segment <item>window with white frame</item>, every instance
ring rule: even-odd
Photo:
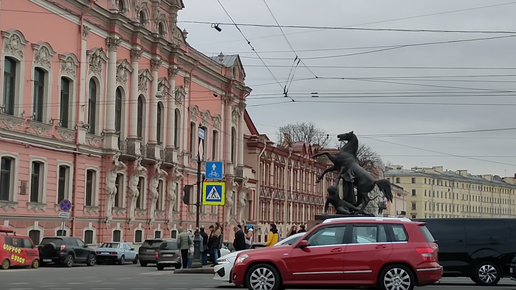
[[[144,203],[142,202],[146,199],[144,199],[145,187],[145,178],[143,177],[139,177],[139,180],[137,186],[139,193],[136,203],[136,208],[141,209],[145,208],[144,207]]]
[[[70,180],[70,167],[65,165],[60,165],[58,168],[58,188],[57,192],[58,194],[56,202],[58,204],[63,200],[69,198]]]
[[[87,244],[93,244],[94,242],[94,231],[92,230],[85,230],[84,233],[84,242]]]
[[[154,236],[155,239],[160,239],[161,237],[162,232],[160,230],[156,230]]]
[[[15,169],[16,160],[12,157],[2,156],[0,163],[0,201],[8,201],[13,200],[13,198],[15,187],[14,173]]]
[[[115,183],[116,191],[114,202],[114,207],[118,207],[121,208],[125,207],[123,199],[124,195],[124,183],[125,185],[124,175],[119,173],[117,175]]]
[[[141,230],[137,230],[135,231],[135,235],[134,242],[137,243],[142,243],[143,241],[143,231]]]
[[[122,120],[123,110],[123,102],[122,91],[120,87],[119,86],[116,90],[115,105],[115,130],[117,134],[121,134],[123,119]]]
[[[121,242],[121,231],[119,230],[114,230],[113,232],[113,236],[112,238],[113,242]]]
[[[85,199],[85,205],[88,206],[92,206],[96,205],[94,200],[96,197],[96,186],[97,174],[96,170],[90,169],[89,168],[86,172]]]
[[[35,245],[38,245],[40,242],[41,236],[41,232],[38,230],[34,229],[29,231],[28,235]]]
[[[3,84],[3,94],[4,92],[3,101],[3,109],[0,113],[6,113],[4,114],[14,115],[15,103],[16,90],[17,72],[17,68],[18,62],[14,59],[9,57],[5,57],[4,65]]]
[[[30,198],[30,202],[37,203],[42,202],[43,187],[44,169],[45,166],[44,163],[37,161],[33,161],[31,165],[31,177]]]
[[[34,69],[33,93],[33,113],[32,117],[34,121],[43,122],[43,117],[45,102],[44,98],[45,94],[46,80],[47,75],[46,71],[38,67]]]
[[[98,89],[97,82],[92,78],[91,77],[89,84],[88,108],[88,133],[92,134],[96,134],[96,129],[97,107]]]
[[[143,139],[144,133],[145,113],[145,100],[143,95],[139,95],[137,102],[137,121],[136,119],[137,127],[137,137],[141,139]]]
[[[73,83],[69,78],[63,77],[61,79],[60,106],[60,115],[59,120],[61,128],[62,127],[67,128],[69,127],[70,117],[71,104],[70,102],[72,94],[71,91]]]
[[[158,102],[157,107],[157,121],[156,128],[157,132],[156,133],[158,145],[163,143],[164,135],[164,124],[165,124],[164,120],[165,114],[164,107],[162,102]]]

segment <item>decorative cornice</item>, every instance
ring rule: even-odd
[[[21,31],[13,29],[10,29],[6,31],[1,31],[1,34],[4,41],[4,53],[12,55],[23,59],[24,53],[24,48],[28,43],[25,37]]]

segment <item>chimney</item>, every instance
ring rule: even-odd
[[[489,174],[486,174],[482,176],[483,178],[484,179],[490,181],[494,180],[493,179],[493,175]]]
[[[468,175],[468,174],[467,170],[458,170],[458,171],[457,173],[462,176],[467,177]]]
[[[223,63],[225,55],[224,57],[224,55],[221,51],[219,55],[218,54],[218,59],[220,63]]]
[[[186,29],[183,29],[182,33],[185,40],[187,39],[188,33]]]

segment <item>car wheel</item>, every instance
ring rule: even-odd
[[[145,267],[147,266],[147,262],[144,262],[140,261],[140,266]]]
[[[132,263],[135,264],[139,263],[138,262],[138,256],[137,254]]]
[[[40,264],[38,259],[37,259],[33,260],[33,261],[31,265],[31,268],[39,268],[39,266]]]
[[[159,270],[164,270],[164,266],[160,265],[158,265],[157,268]]]
[[[87,263],[86,261],[87,266],[94,266],[96,262],[96,256],[94,254],[90,254],[87,259]]]
[[[125,262],[125,256],[122,256],[119,260],[119,262],[118,260],[119,265],[123,265]]]
[[[497,264],[488,261],[484,261],[479,263],[475,269],[473,279],[478,285],[487,286],[492,286],[497,285],[501,277],[499,268]]]
[[[8,259],[4,259],[0,265],[0,269],[6,270],[10,268],[10,261]]]
[[[70,254],[68,255],[67,255],[64,261],[64,265],[68,267],[72,267],[74,262],[74,259],[72,255]]]
[[[249,290],[280,290],[282,285],[280,273],[272,266],[268,264],[259,264],[252,267],[249,271],[246,278],[246,284]]]
[[[390,265],[385,268],[380,275],[379,283],[379,287],[383,290],[413,290],[415,286],[415,279],[412,271],[407,267],[403,265],[399,264],[393,264],[395,265]]]

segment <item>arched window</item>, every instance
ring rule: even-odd
[[[196,138],[196,133],[197,127],[195,123],[191,121],[190,126],[190,150],[189,150],[192,155],[192,156],[196,156],[195,151],[197,141]]]
[[[164,117],[164,110],[162,102],[158,102],[157,109],[157,140],[158,144],[162,144],[163,140],[163,136],[164,130],[163,131]]]
[[[158,32],[161,37],[165,36],[165,30],[164,26],[162,22],[161,21],[158,25]]]
[[[34,75],[34,83],[33,81],[34,86],[33,107],[33,119],[39,122],[43,122],[44,95],[45,85],[45,77],[46,73],[43,69],[39,68],[35,68]]]
[[[90,79],[89,86],[89,90],[88,111],[88,122],[89,128],[88,132],[92,134],[96,134],[95,126],[96,128],[96,121],[97,99],[97,85],[94,79]]]
[[[146,24],[146,19],[145,14],[143,10],[142,9],[139,13],[139,21],[142,26],[145,26]]]
[[[123,0],[119,0],[118,3],[118,11],[120,12],[124,12],[125,10],[125,4]]]
[[[4,89],[4,101],[3,105],[5,106],[3,112],[7,114],[14,115],[15,102],[16,80],[16,73],[17,63],[13,58],[6,57],[4,64],[4,85],[3,83]]]
[[[179,148],[180,146],[180,137],[181,119],[181,114],[179,110],[180,109],[175,109],[174,118],[174,126],[175,124],[174,131],[174,146],[175,148]]]
[[[231,154],[230,159],[231,157],[231,162],[234,163],[236,162],[236,154],[237,136],[236,129],[233,127],[232,126],[231,133]]]
[[[115,130],[118,134],[119,133],[121,132],[122,114],[122,92],[120,88],[117,88],[116,90],[115,109]]]
[[[145,104],[144,103],[144,99],[143,95],[141,95],[138,97],[137,120],[137,137],[139,138],[143,138],[143,131],[144,113],[144,108]]]

